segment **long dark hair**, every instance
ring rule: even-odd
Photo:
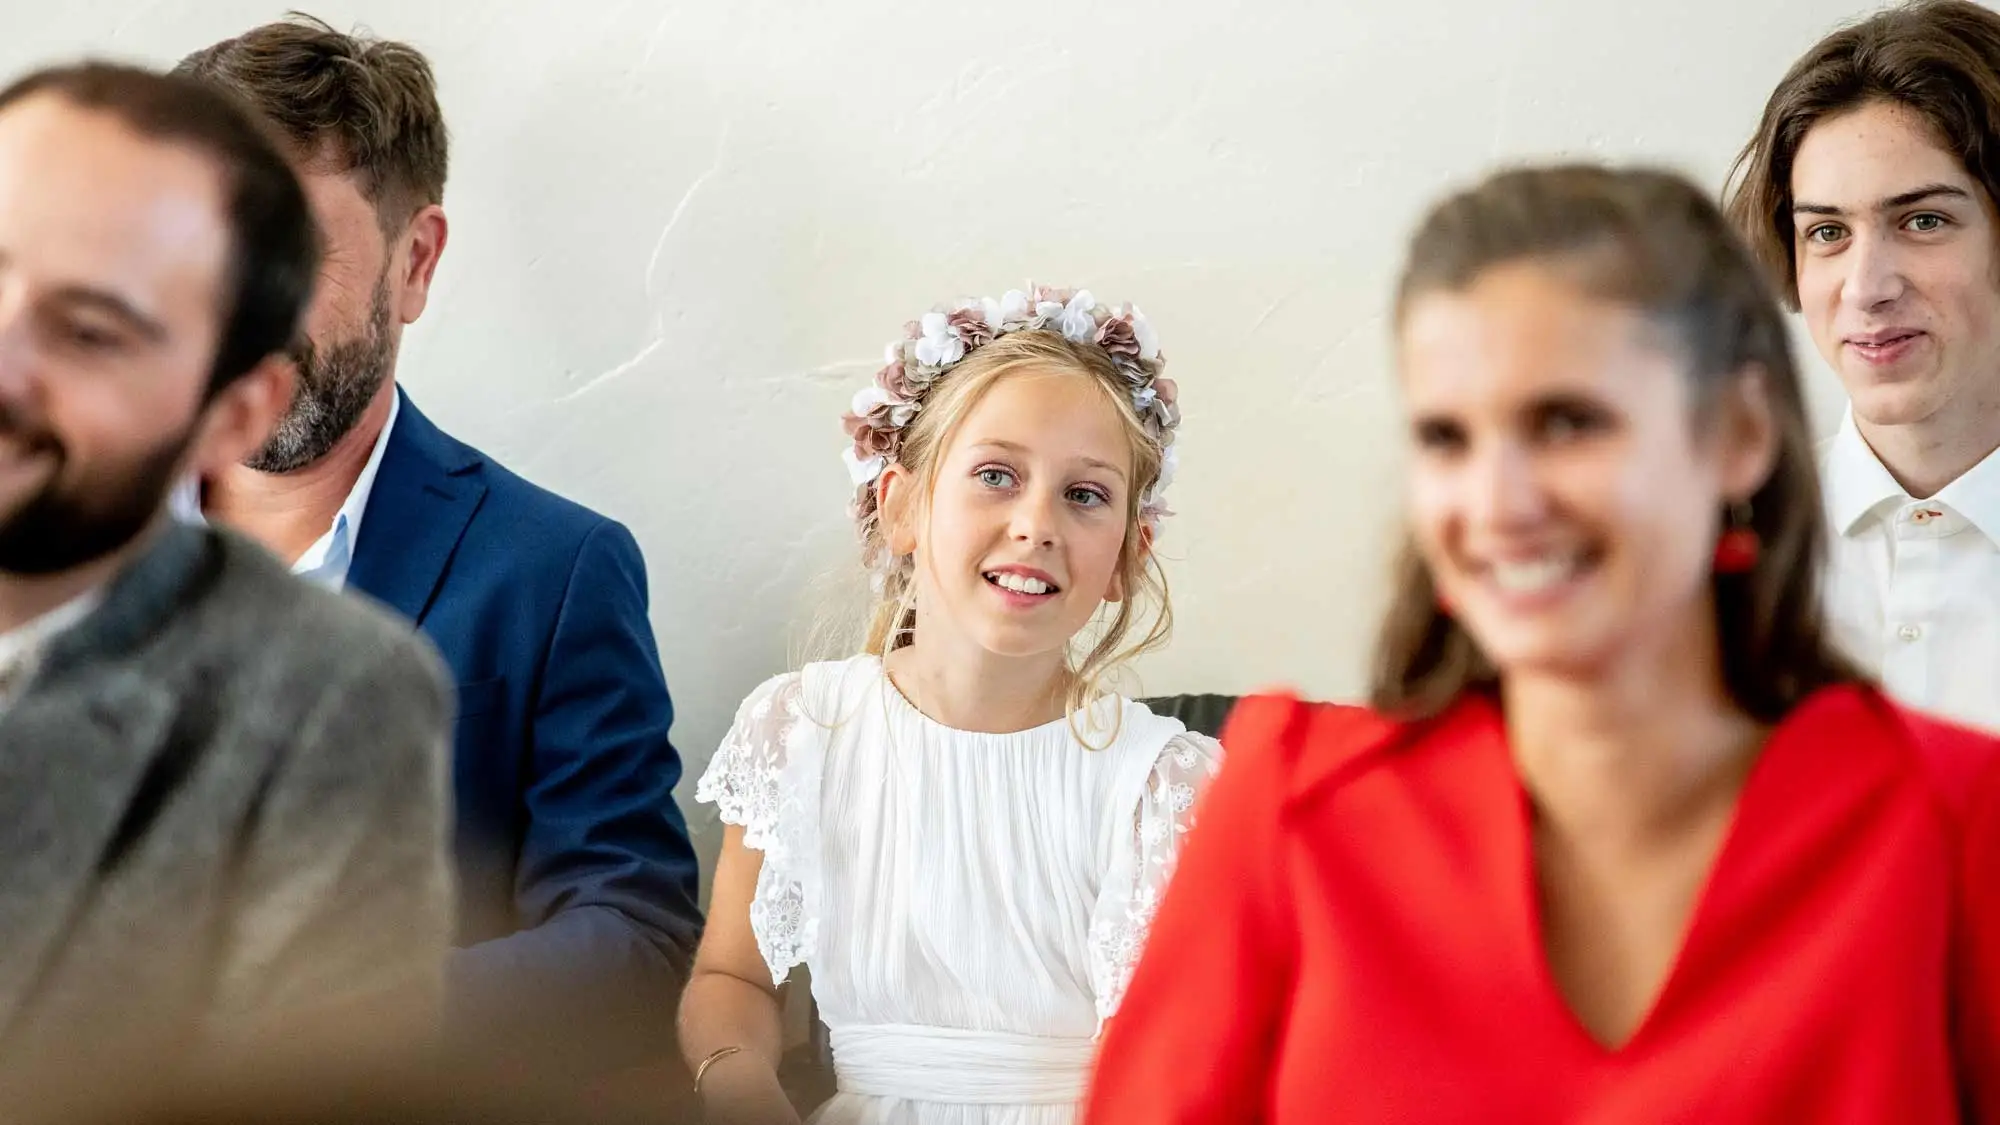
[[[1819,596],[1825,526],[1810,427],[1781,309],[1757,264],[1714,203],[1689,181],[1669,172],[1574,164],[1507,170],[1441,202],[1426,216],[1412,242],[1397,296],[1395,323],[1400,327],[1413,300],[1430,293],[1462,291],[1494,267],[1525,261],[1548,261],[1594,296],[1633,307],[1659,326],[1685,358],[1698,425],[1711,424],[1723,392],[1746,370],[1762,371],[1780,441],[1775,467],[1750,500],[1752,526],[1763,542],[1760,557],[1750,573],[1714,577],[1724,684],[1737,705],[1763,721],[1774,721],[1816,688],[1862,677],[1826,637]],[[1436,714],[1464,692],[1497,685],[1497,670],[1462,626],[1440,610],[1429,570],[1406,539],[1398,566],[1394,598],[1379,638],[1370,694],[1376,708],[1414,717]]]

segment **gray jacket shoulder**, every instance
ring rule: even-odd
[[[219,563],[211,590],[191,608],[192,623],[199,626],[194,643],[200,650],[255,658],[223,661],[233,666],[228,678],[239,679],[253,694],[274,701],[288,698],[306,703],[355,680],[401,679],[408,681],[415,697],[432,699],[440,711],[447,704],[450,681],[444,663],[428,640],[404,621],[366,599],[334,592],[298,579],[261,547],[229,532],[214,532]]]

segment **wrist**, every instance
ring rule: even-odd
[[[725,1045],[710,1052],[695,1064],[693,1071],[693,1082],[697,1093],[702,1089],[706,1076],[716,1065],[743,1053],[743,1048],[739,1045]]]
[[[696,1068],[695,1092],[705,1100],[731,1096],[739,1097],[748,1093],[761,1093],[780,1089],[775,1071],[767,1062],[750,1050],[725,1048],[707,1055]]]
[[[783,1125],[799,1119],[773,1068],[764,1060],[745,1050],[711,1064],[696,1093],[709,1120],[727,1125],[754,1123],[758,1125]]]

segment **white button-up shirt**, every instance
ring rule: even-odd
[[[49,644],[57,637],[86,618],[102,600],[102,588],[79,596],[13,629],[0,634],[0,712],[10,706],[33,677]]]
[[[326,531],[291,565],[292,573],[335,590],[343,589],[353,561],[353,550],[378,471],[400,410],[400,394],[392,398],[391,411],[356,482]],[[191,523],[206,523],[201,511],[198,482],[187,481],[177,490],[171,501],[175,515]]]
[[[1859,434],[1850,409],[1823,455],[1822,471],[1831,538],[1826,595],[1835,638],[1905,704],[1957,721],[2000,731],[2000,452],[1993,453],[1927,500],[1912,499],[1896,482]]]

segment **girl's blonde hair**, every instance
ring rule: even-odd
[[[1149,431],[1132,399],[1129,380],[1103,346],[1070,340],[1058,331],[1044,329],[1010,332],[972,351],[924,395],[922,407],[903,428],[894,461],[911,474],[925,519],[941,460],[968,416],[1001,379],[1024,375],[1058,375],[1089,380],[1118,414],[1132,450],[1132,487],[1127,490],[1125,536],[1116,571],[1125,595],[1112,610],[1100,612],[1072,644],[1065,704],[1072,720],[1108,692],[1103,683],[1129,661],[1164,644],[1171,633],[1172,615],[1166,579],[1153,552],[1140,507],[1161,475],[1165,449]],[[878,576],[878,586],[862,639],[863,651],[881,657],[912,642],[917,623],[914,557],[892,555],[872,490],[863,494],[857,514],[864,561]],[[1150,608],[1150,626],[1143,622]]]

